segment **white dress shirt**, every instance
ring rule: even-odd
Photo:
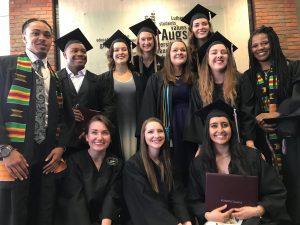
[[[86,69],[85,68],[80,71],[76,75],[74,74],[66,67],[66,70],[71,79],[77,93],[78,93],[82,84],[84,77],[86,73]]]

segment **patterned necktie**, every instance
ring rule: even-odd
[[[45,92],[45,88],[43,76],[41,70],[44,65],[42,61],[43,60],[38,60],[33,63],[33,68],[35,69],[36,73],[36,109],[35,124],[34,139],[38,144],[42,143],[45,139],[46,135],[46,113]]]

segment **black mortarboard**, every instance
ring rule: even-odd
[[[201,118],[204,124],[207,119],[210,119],[214,117],[224,117],[228,118],[233,121],[236,127],[237,136],[238,142],[240,142],[240,138],[239,134],[238,123],[237,115],[235,109],[223,101],[221,100],[217,100],[212,103],[204,107],[195,113],[197,115]]]
[[[264,122],[270,124],[277,124],[277,132],[280,137],[289,137],[294,136],[299,132],[300,112],[300,99],[292,99],[290,98],[285,100],[278,106],[278,111],[281,115],[282,116],[276,118],[264,119]]]
[[[219,32],[215,32],[210,38],[207,42],[202,45],[198,52],[199,58],[199,59],[203,60],[202,59],[206,53],[207,50],[209,46],[215,42],[216,44],[221,42],[222,43],[232,52],[236,51],[238,49],[234,44],[221,34]]]
[[[195,112],[196,115],[200,116],[203,122],[208,118],[211,118],[215,116],[216,115],[218,115],[218,117],[223,115],[232,119],[234,118],[234,109],[229,105],[224,102],[225,101],[219,100],[217,100],[212,103],[206,106]]]
[[[76,29],[59,38],[55,41],[55,42],[60,49],[60,50],[64,52],[67,46],[68,47],[68,42],[75,40],[81,42],[85,47],[87,52],[93,48],[89,41],[87,39],[84,35],[79,28]]]
[[[105,47],[110,48],[112,43],[116,40],[122,40],[126,43],[129,48],[131,48],[132,45],[132,49],[136,47],[136,44],[135,44],[124,34],[119,30],[117,30],[113,35],[106,40],[103,44]]]
[[[153,21],[149,18],[136,24],[128,28],[137,36],[142,32],[149,32],[155,35],[162,33],[160,31]]]
[[[197,4],[194,8],[185,15],[181,20],[183,22],[189,25],[196,19],[203,18],[205,18],[209,21],[217,14],[199,4]]]

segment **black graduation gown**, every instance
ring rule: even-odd
[[[60,174],[49,173],[48,175],[42,174],[42,168],[46,163],[44,160],[54,147],[58,146],[62,147],[66,146],[67,141],[64,122],[60,120],[64,115],[65,111],[60,109],[57,103],[57,98],[56,94],[57,88],[57,83],[55,78],[51,76],[50,80],[48,104],[48,122],[46,138],[41,145],[37,145],[34,141],[35,114],[36,108],[35,104],[36,88],[34,71],[32,71],[32,76],[28,76],[25,83],[32,78],[32,86],[27,87],[31,89],[30,100],[28,107],[28,112],[22,112],[21,117],[16,118],[15,122],[26,122],[26,130],[24,142],[11,142],[5,124],[7,122],[7,114],[6,110],[8,106],[7,97],[13,82],[16,77],[17,54],[10,56],[1,56],[0,59],[0,124],[0,144],[10,144],[21,153],[29,164],[29,178],[22,181],[18,180],[12,181],[0,181],[0,225],[18,225],[51,224],[52,220],[53,204],[53,199],[55,195],[55,180]],[[57,141],[57,129],[60,128],[61,132]],[[18,121],[23,119],[24,117],[24,121]]]
[[[170,101],[170,122],[169,135],[173,145],[172,148],[171,156],[174,167],[176,171],[181,178],[185,185],[187,184],[187,178],[189,163],[193,159],[196,152],[197,147],[195,144],[187,142],[183,140],[183,133],[187,118],[185,111],[187,111],[192,85],[187,84],[180,80],[175,84],[169,81]],[[142,125],[144,121],[150,117],[156,117],[163,121],[163,108],[162,106],[163,96],[162,92],[164,83],[163,80],[163,75],[161,71],[152,75],[148,80],[145,92],[139,117],[139,121],[138,130],[140,131]]]
[[[143,68],[142,72],[140,69],[139,62],[141,57],[137,55],[133,57],[133,62],[134,70],[139,73],[144,75],[146,78],[147,79],[153,74],[155,73],[154,61],[151,63],[149,67],[146,67],[143,63]],[[164,58],[162,56],[156,55],[155,54],[156,60],[157,71],[159,71],[163,68],[164,62]]]
[[[287,200],[286,205],[289,213],[294,223],[300,224],[300,178],[299,174],[300,168],[300,132],[298,131],[297,135],[293,137],[285,138],[287,142],[287,154],[283,156],[282,172],[283,180],[287,190]],[[288,61],[288,71],[290,79],[290,90],[288,91],[291,95],[291,98],[300,98],[300,61]],[[259,148],[263,152],[268,155],[269,153],[269,149],[264,137],[265,137],[264,132],[259,126],[256,126],[256,135],[255,146]],[[259,99],[258,93],[256,93],[256,100],[255,115],[261,114],[262,110],[261,102]],[[244,73],[248,76],[251,77],[251,68]],[[285,99],[281,99],[282,102]]]
[[[240,136],[244,141],[249,140],[254,140],[255,136],[255,118],[253,117],[255,100],[253,91],[249,82],[248,77],[238,75],[236,89],[237,93],[236,104],[239,126]],[[204,125],[200,117],[194,114],[195,112],[201,109],[203,105],[198,88],[198,81],[196,81],[193,86],[191,91],[191,95],[189,104],[189,108],[186,121],[186,126],[184,132],[184,140],[199,144],[203,143],[202,142]],[[214,101],[220,99],[224,101],[223,92],[221,87],[216,87],[213,96]]]
[[[67,154],[72,153],[69,151],[77,151],[88,147],[86,144],[85,140],[79,140],[78,138],[82,131],[80,130],[78,125],[75,120],[72,108],[78,105],[86,108],[95,110],[100,111],[114,123],[115,117],[115,111],[116,105],[114,93],[113,89],[106,85],[105,81],[101,80],[99,76],[87,70],[82,82],[82,84],[78,92],[76,91],[72,81],[65,68],[57,72],[63,89],[64,106],[67,110],[67,114],[66,121],[68,125],[69,137],[69,141],[67,147]],[[121,147],[116,145],[114,148],[115,149],[114,154],[119,155],[118,152],[122,150],[115,150]]]
[[[153,164],[157,179],[159,188],[159,194],[153,191],[148,180],[144,166],[141,157],[140,152],[138,152],[130,158],[125,164],[123,174],[123,188],[124,196],[132,221],[134,225],[176,225],[190,220],[184,199],[183,189],[181,184],[174,178],[174,184],[171,191],[169,191],[167,186],[160,178],[160,169],[153,161]]]
[[[261,158],[258,150],[251,149],[245,146],[242,146],[243,151],[249,164],[249,168],[247,174],[251,176],[257,176],[259,180],[258,194],[259,200],[258,204],[265,208],[266,212],[260,221],[256,218],[249,219],[247,223],[252,225],[257,224],[275,224],[277,219],[287,218],[285,212],[286,191],[282,183],[276,173],[274,169],[263,160]],[[203,169],[201,163],[201,156],[198,156],[191,164],[190,170],[189,189],[188,196],[190,212],[197,217],[200,222],[200,224],[205,222],[204,213],[205,215],[205,193],[206,173]],[[229,167],[230,174],[238,174],[234,165],[230,164]],[[246,224],[245,220],[242,224]]]
[[[122,168],[123,164],[121,160],[109,154],[106,155],[101,166],[99,172],[97,169],[87,150],[83,150],[71,155],[67,162],[67,167],[66,176],[61,179],[57,197],[57,203],[54,221],[54,225],[82,225],[101,224],[101,220],[104,218],[112,219],[114,222],[118,221],[121,209],[120,210],[122,191],[122,180],[121,182]]]

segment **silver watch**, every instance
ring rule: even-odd
[[[8,156],[9,156],[9,155],[14,148],[12,147],[14,146],[8,145],[0,145],[0,158],[4,158]]]

